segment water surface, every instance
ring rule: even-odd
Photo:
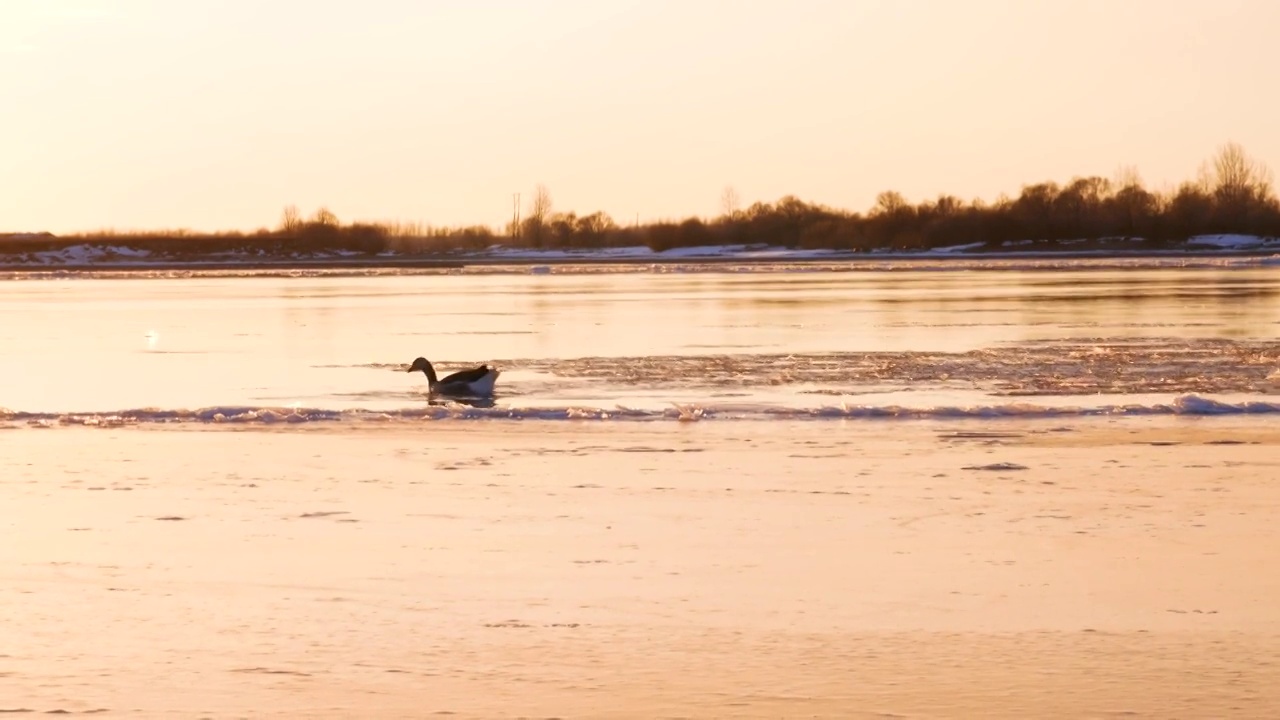
[[[11,422],[55,421],[69,414],[107,415],[147,408],[164,412],[131,414],[134,419],[175,419],[175,412],[205,409],[204,420],[268,408],[304,419],[339,419],[358,409],[390,418],[486,416],[427,404],[424,377],[402,372],[414,356],[427,356],[444,372],[486,361],[502,368],[498,397],[486,412],[529,417],[628,417],[784,415],[833,416],[927,413],[975,408],[988,415],[1051,408],[1223,411],[1218,401],[1266,412],[1280,390],[1280,268],[1264,267],[1016,270],[996,266],[959,271],[818,271],[546,273],[535,267],[518,272],[226,277],[217,273],[120,277],[49,277],[0,281],[0,372],[10,379],[0,395]]]

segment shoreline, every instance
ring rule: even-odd
[[[1263,259],[1280,256],[1277,247],[1233,250],[1205,250],[1066,251],[1050,250],[1028,251],[881,253],[837,253],[788,255],[785,251],[769,255],[735,254],[670,256],[616,255],[557,255],[542,257],[528,255],[459,257],[455,256],[380,257],[364,258],[351,257],[212,260],[135,261],[46,264],[28,262],[0,264],[0,272],[15,274],[71,274],[101,272],[127,273],[242,270],[246,271],[369,270],[457,270],[469,268],[607,266],[627,267],[701,265],[715,266],[738,265],[764,266],[775,265],[856,264],[863,267],[847,268],[876,270],[879,263],[959,263],[979,261],[1035,261],[1090,260],[1102,264],[1112,261],[1149,259],[1160,260],[1183,258],[1194,260],[1225,259]]]

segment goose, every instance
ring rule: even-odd
[[[484,365],[453,373],[439,379],[432,365],[425,357],[417,357],[406,372],[422,371],[428,379],[429,389],[432,394],[460,396],[488,396],[493,393],[494,385],[500,373],[499,369]]]

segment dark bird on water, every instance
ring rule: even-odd
[[[429,389],[432,394],[481,397],[492,395],[496,381],[500,373],[498,369],[485,365],[455,372],[440,378],[431,363],[425,357],[417,357],[406,372],[422,371],[427,376]]]

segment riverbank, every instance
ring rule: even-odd
[[[865,252],[736,245],[677,248],[660,252],[643,247],[544,250],[495,246],[480,251],[421,254],[340,252],[279,255],[251,252],[173,257],[119,245],[75,245],[64,249],[35,252],[0,252],[0,273],[164,272],[226,270],[260,271],[265,270],[456,270],[466,268],[604,266],[633,267],[692,265],[840,264],[874,265],[949,262],[961,266],[967,261],[1087,261],[1093,264],[1149,258],[1164,260],[1183,258],[1193,261],[1220,258],[1280,260],[1280,239],[1249,236],[1205,236],[1174,245],[1151,246],[1118,242],[1099,247],[1097,243],[1007,243],[994,247],[977,244],[915,252],[883,251]]]

